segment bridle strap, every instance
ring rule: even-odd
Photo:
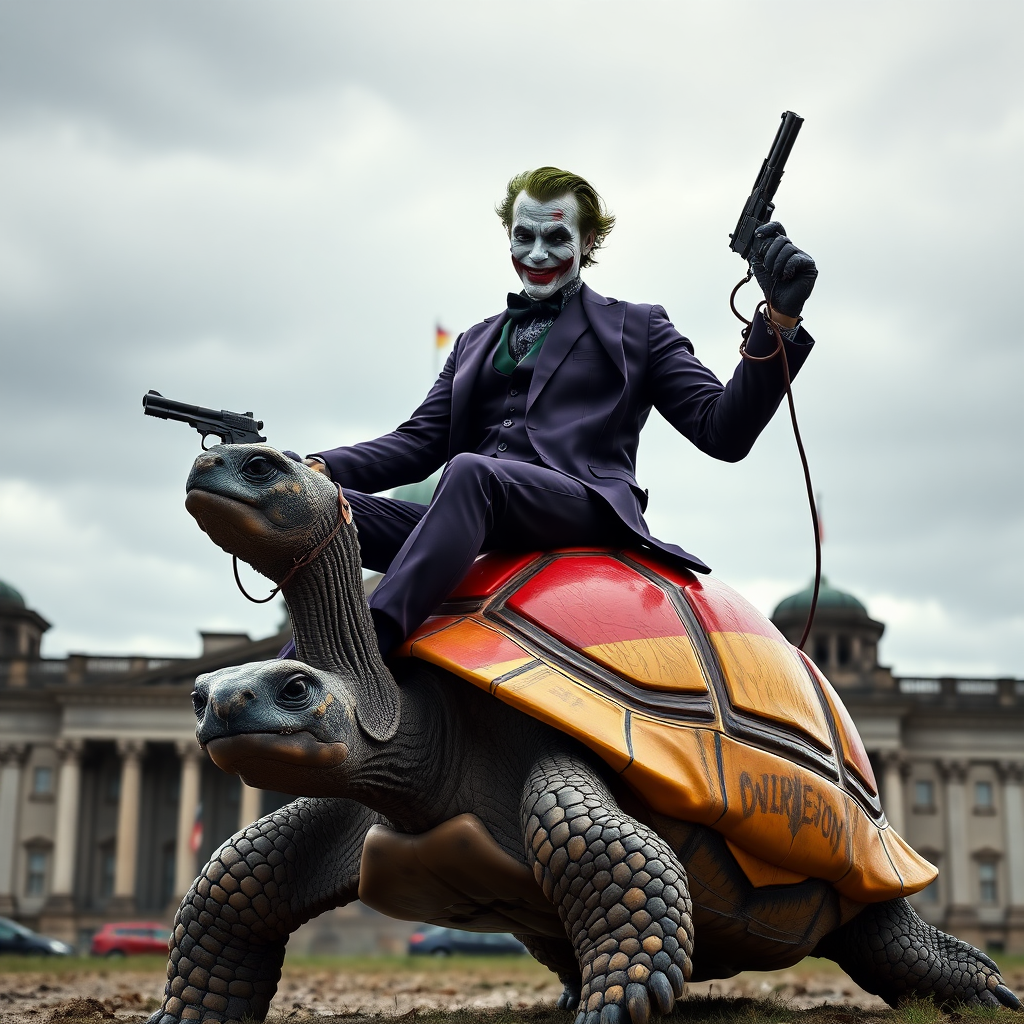
[[[262,599],[253,598],[245,589],[241,582],[237,568],[238,562],[236,554],[231,557],[234,577],[238,589],[246,599],[255,604],[262,604],[271,601],[291,580],[299,570],[309,565],[318,558],[338,534],[343,526],[351,524],[353,518],[350,505],[344,496],[341,486],[335,482],[338,493],[339,508],[337,521],[326,537],[309,551],[294,560],[293,564],[286,574],[268,596]]]

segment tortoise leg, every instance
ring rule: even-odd
[[[690,974],[693,943],[691,907],[685,871],[667,843],[659,835],[621,810],[598,773],[569,753],[553,753],[537,761],[526,784],[522,808],[528,862],[547,897],[555,904],[580,964],[582,983],[576,1024],[645,1024],[653,1015],[670,1013]]]
[[[184,899],[175,918],[162,1007],[148,1019],[151,1024],[176,1024],[180,1021],[264,1020],[279,981],[288,936],[303,922],[332,907],[343,905],[357,898],[360,856],[366,831],[380,817],[360,804],[341,799],[301,798],[267,816],[229,839],[213,856]]]
[[[557,1002],[558,1009],[575,1010],[580,1002],[581,982],[580,970],[573,947],[563,938],[518,934],[515,937],[524,944],[531,955],[559,977],[563,984],[563,992]]]
[[[933,999],[940,1007],[949,1008],[958,1004],[979,1007],[1023,1009],[1021,1002],[1003,983],[996,964],[986,955],[966,942],[940,931],[922,920],[904,898],[867,906],[857,917],[822,940],[813,953],[833,960],[867,991],[880,996],[893,1007],[906,998]]]

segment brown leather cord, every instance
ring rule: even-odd
[[[793,430],[803,471],[814,534],[815,562],[815,576],[811,603],[804,629],[797,647],[803,650],[814,620],[821,582],[821,541],[818,514],[807,459],[798,425],[791,385],[791,378],[783,339],[778,326],[769,316],[768,320],[777,342],[775,350],[766,356],[753,356],[746,350],[751,324],[736,308],[735,298],[740,288],[751,280],[753,272],[749,269],[747,274],[733,289],[730,295],[730,307],[734,315],[744,323],[740,353],[743,359],[758,362],[766,362],[780,356]],[[763,309],[771,309],[769,300],[761,300],[755,310],[755,316]]]
[[[335,482],[338,492],[339,506],[338,519],[331,531],[322,541],[309,551],[295,560],[293,565],[279,583],[266,598],[257,599],[248,594],[241,583],[237,566],[237,556],[232,555],[232,563],[235,582],[239,590],[246,599],[253,603],[260,604],[267,603],[275,597],[299,570],[309,565],[322,553],[338,534],[343,526],[352,523],[351,509],[343,494],[341,486]]]

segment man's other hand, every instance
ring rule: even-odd
[[[753,245],[750,256],[750,266],[773,311],[788,317],[799,317],[804,304],[811,293],[817,274],[817,269],[813,258],[796,247],[786,235],[783,225],[775,220],[760,226],[755,232]]]
[[[330,479],[330,473],[325,463],[322,459],[314,457],[309,457],[303,458],[293,451],[289,450],[282,450],[282,453],[294,461],[301,463],[313,471],[327,475]]]

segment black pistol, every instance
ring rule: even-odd
[[[730,248],[747,260],[751,249],[754,233],[759,226],[771,220],[775,207],[772,201],[784,171],[785,165],[804,119],[790,111],[782,113],[782,120],[768,156],[762,165],[753,189],[745,205],[731,238]]]
[[[217,436],[222,444],[240,444],[265,442],[266,438],[258,432],[264,428],[263,420],[254,420],[252,412],[242,414],[226,410],[216,410],[177,402],[163,397],[159,392],[151,390],[143,397],[144,415],[188,423],[202,435],[202,448],[206,450],[206,439],[210,436]]]

